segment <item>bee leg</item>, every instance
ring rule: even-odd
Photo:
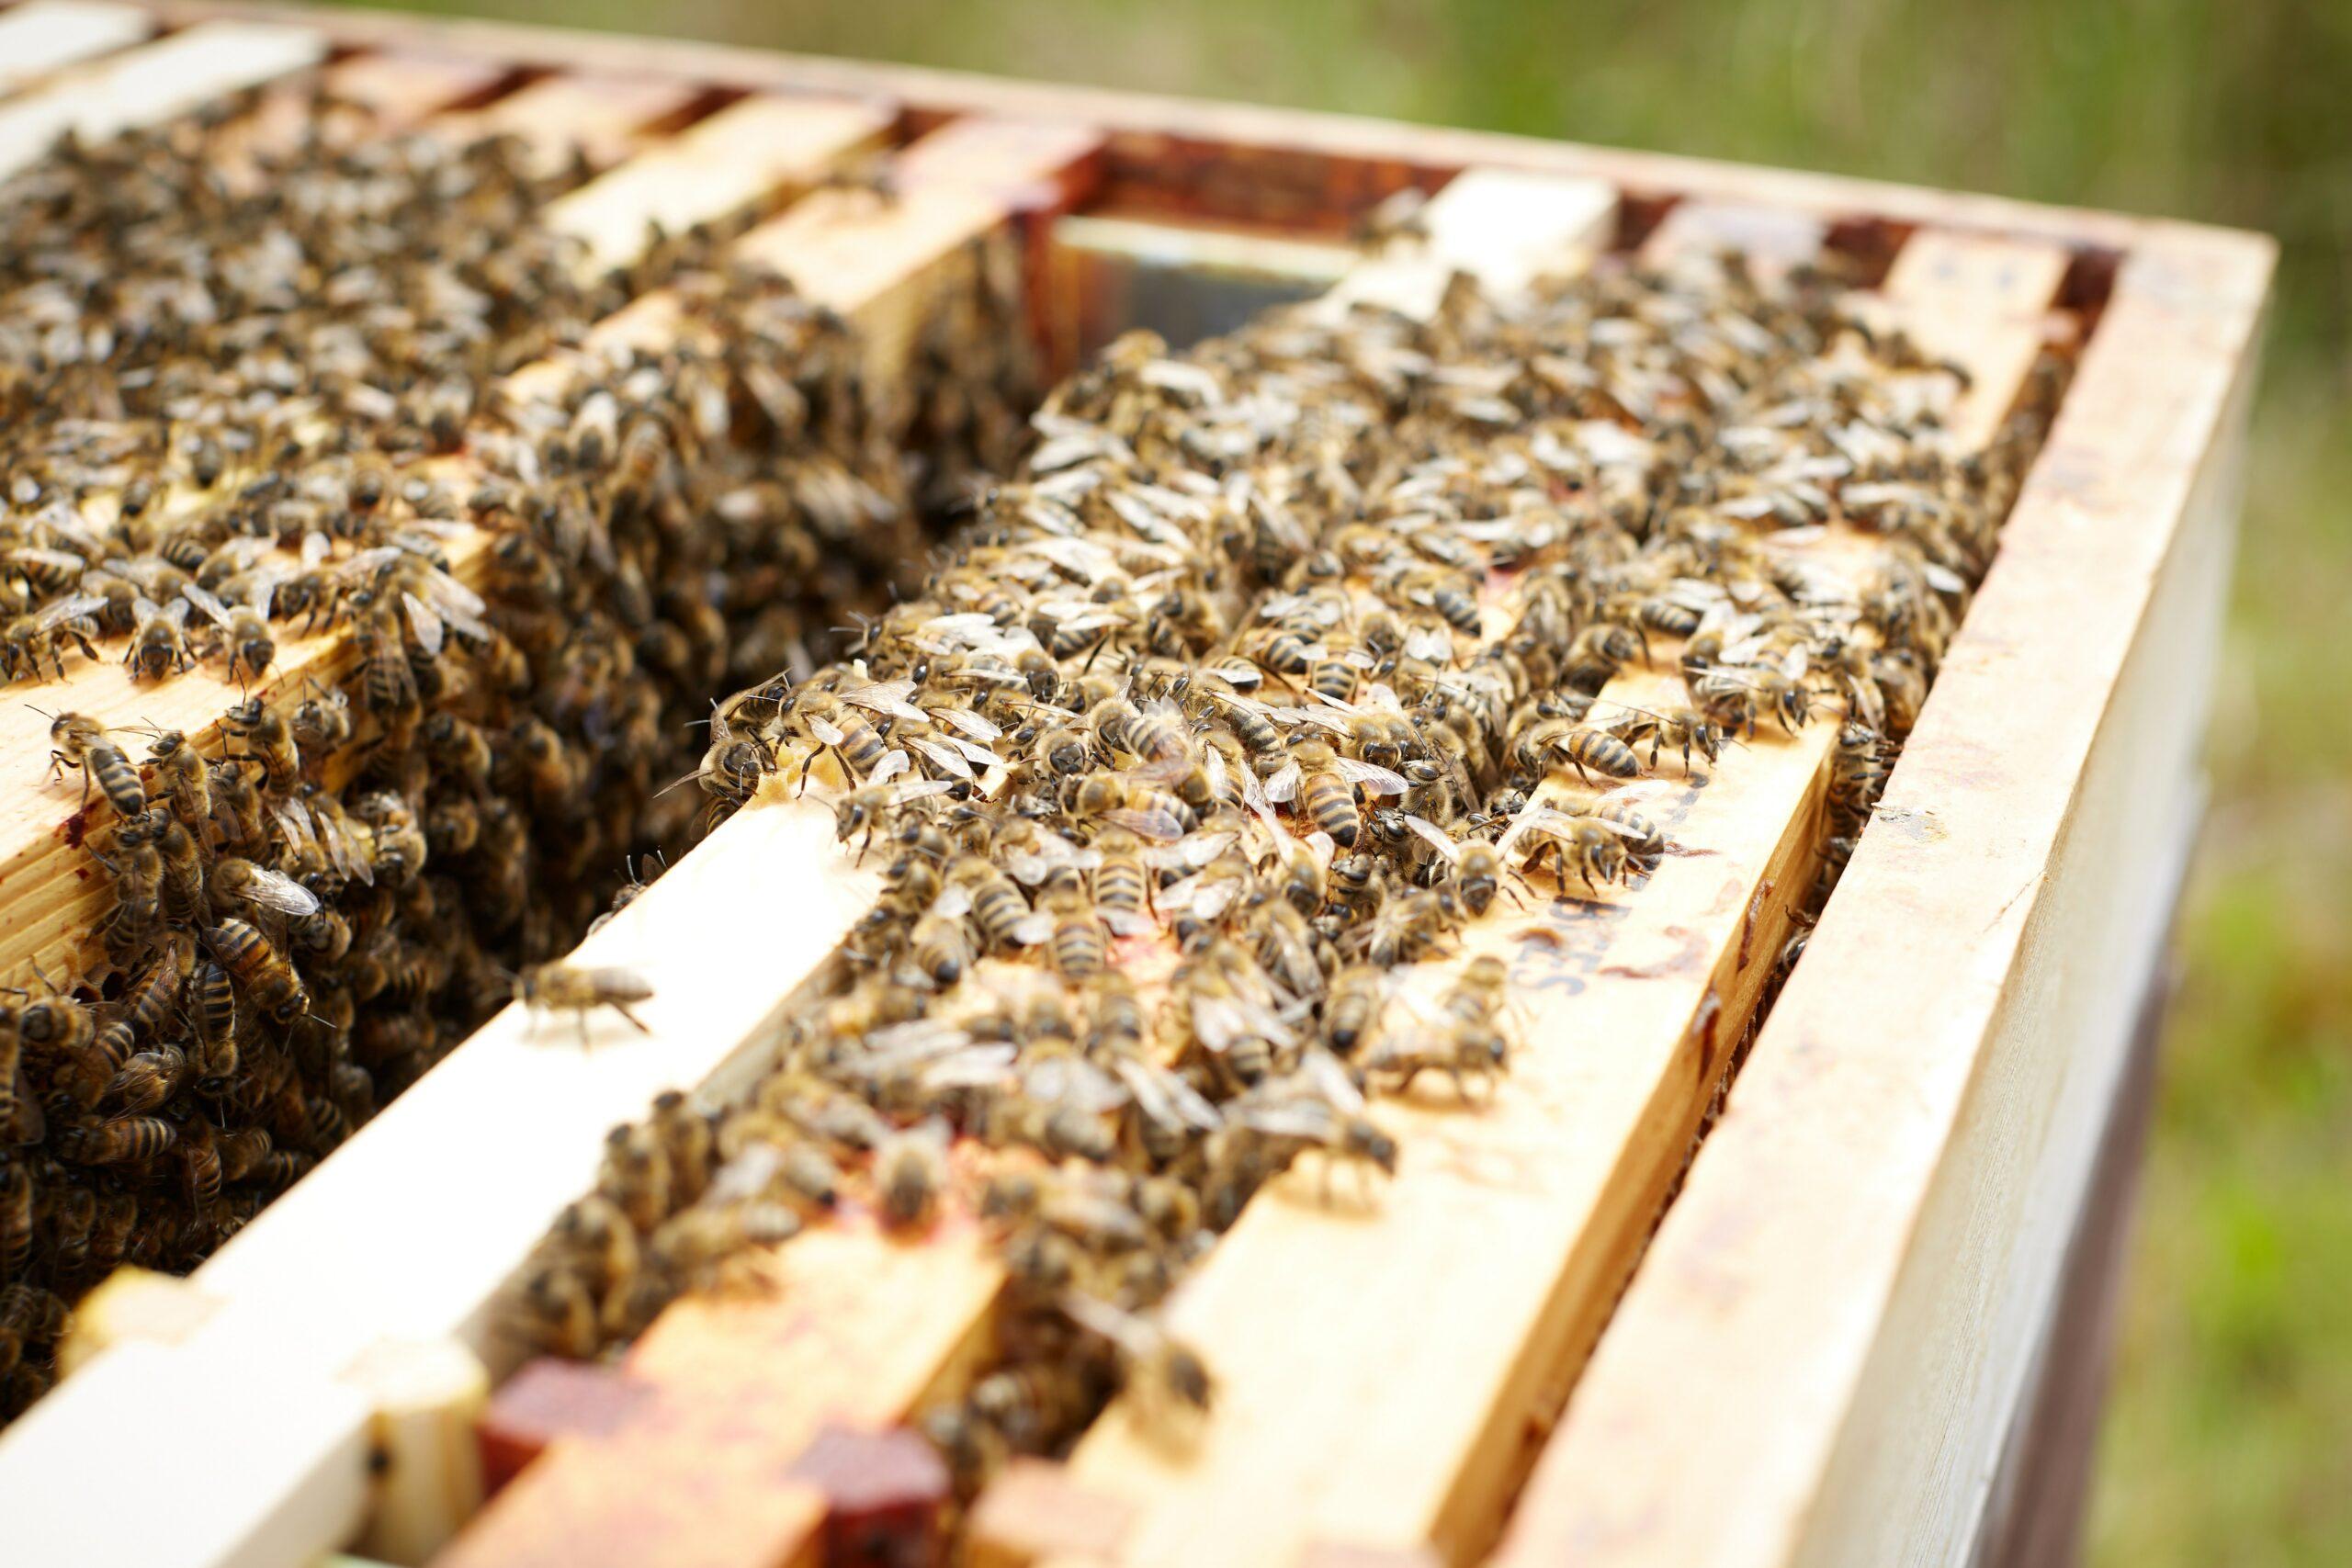
[[[625,1003],[615,1001],[608,1004],[612,1009],[630,1023],[641,1033],[651,1034],[651,1031]]]

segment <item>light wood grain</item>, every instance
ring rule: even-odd
[[[673,235],[729,218],[757,202],[791,189],[855,150],[876,143],[888,127],[888,117],[865,105],[754,96],[737,102],[654,146],[605,176],[552,202],[544,216],[548,227],[580,240],[583,250],[576,269],[584,279],[600,276],[645,251],[649,226]]]
[[[1706,1565],[1962,1561],[2120,1049],[2120,1018],[2188,810],[2231,510],[2233,444],[2270,258],[2266,244],[2186,234],[2132,256],[1978,597],[1854,860],[1532,1480],[1501,1562]]]
[[[692,85],[650,77],[563,73],[534,81],[469,114],[449,117],[444,126],[454,136],[504,134],[519,136],[531,145],[541,169],[559,169],[577,147],[593,167],[606,167],[644,148],[654,128],[685,112],[699,93]]]
[[[1737,251],[1752,274],[1762,279],[1772,279],[1818,257],[1827,227],[1819,217],[1788,208],[1697,198],[1677,203],[1643,243],[1644,255],[1656,262],[1678,254]]]
[[[5,95],[62,68],[141,41],[154,30],[151,14],[141,7],[101,0],[32,0],[0,13],[0,95]]]
[[[191,1364],[181,1376],[207,1386],[231,1366],[244,1382],[244,1411],[319,1410],[317,1424],[293,1421],[303,1440],[264,1444],[254,1457],[212,1438],[221,1416],[202,1402],[179,1401],[128,1417],[115,1380],[89,1382],[90,1395],[191,1456],[178,1473],[241,1472],[187,1532],[188,1550],[165,1551],[160,1521],[134,1507],[86,1534],[79,1562],[209,1564],[204,1548],[256,1521],[316,1552],[346,1539],[365,1513],[366,1495],[345,1468],[363,1450],[368,1402],[319,1392],[379,1340],[458,1341],[503,1368],[517,1350],[497,1332],[492,1303],[501,1287],[564,1204],[592,1184],[605,1129],[640,1113],[657,1091],[697,1084],[763,1029],[874,898],[877,876],[845,867],[830,813],[810,801],[741,811],[582,947],[579,960],[636,969],[656,992],[639,1010],[647,1034],[612,1020],[594,1021],[584,1051],[568,1023],[541,1024],[510,1009],[434,1069],[198,1270],[197,1283],[222,1305],[173,1353]],[[971,236],[965,187],[957,187],[949,224],[934,223],[921,185],[892,209],[910,231],[936,237],[927,262],[903,248],[889,265],[836,272],[821,299],[857,321],[875,299],[899,305],[921,282],[903,268],[947,280]],[[45,1495],[40,1477],[104,1460],[76,1445],[95,1440],[106,1424],[94,1416],[46,1428],[22,1422],[0,1440],[0,1504],[63,1535],[67,1499]],[[1091,148],[1091,136],[1011,126],[992,140],[979,127],[960,130],[942,156],[979,181],[984,144],[1006,153],[995,211],[1006,222],[1015,194],[1052,181]],[[45,1401],[42,1410],[80,1404],[87,1372]],[[160,1348],[139,1344],[98,1356],[92,1374],[131,1349],[143,1360]],[[715,928],[709,911],[738,912]]]
[[[273,24],[214,21],[57,75],[40,86],[0,105],[0,178],[33,164],[67,132],[91,141],[161,123],[196,107],[317,63],[327,53],[327,39],[309,28]]]
[[[557,1440],[436,1562],[440,1568],[625,1568],[642,1562],[743,1568],[809,1561],[824,1511],[806,1485],[784,1480],[822,1423],[886,1428],[970,1362],[982,1346],[1001,1273],[972,1221],[958,1217],[918,1244],[891,1240],[863,1219],[825,1227],[780,1250],[773,1260],[773,1294],[734,1300],[694,1299],[673,1305],[633,1348],[623,1366],[631,1381],[656,1390],[654,1407],[615,1431]]]

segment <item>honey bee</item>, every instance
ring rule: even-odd
[[[107,1165],[146,1162],[160,1157],[169,1151],[179,1136],[173,1123],[156,1117],[134,1116],[101,1121],[86,1121],[59,1129],[53,1138],[58,1158],[74,1165]]]
[[[512,984],[512,999],[537,1013],[560,1011],[573,1013],[583,1049],[588,1043],[586,1014],[600,1007],[610,1007],[642,1034],[652,1032],[630,1009],[631,1004],[650,999],[654,995],[650,985],[631,971],[611,967],[582,967],[551,962],[527,968],[516,976]]]
[[[93,780],[118,815],[126,820],[141,816],[146,810],[146,794],[138,770],[96,721],[77,714],[65,713],[55,716],[51,726],[52,775],[68,766],[81,769],[85,774],[85,805]]]
[[[1541,838],[1530,862],[1538,864],[1548,848],[1554,858],[1554,874],[1564,888],[1571,871],[1594,893],[1604,884],[1624,881],[1634,863],[1627,841],[1642,837],[1637,830],[1603,817],[1574,815],[1539,805],[1519,814],[1497,848],[1507,859],[1521,840],[1533,835]]]
[[[561,1266],[548,1266],[529,1273],[513,1302],[509,1327],[524,1340],[549,1354],[580,1359],[594,1355],[602,1340],[598,1304],[582,1280]]]
[[[1515,764],[1532,777],[1540,780],[1557,763],[1568,764],[1587,782],[1594,771],[1614,779],[1634,778],[1640,773],[1640,761],[1628,745],[1605,728],[1562,718],[1542,720],[1521,731],[1511,745]]]
[[[100,835],[92,835],[86,845],[93,858],[114,879],[118,904],[107,926],[108,941],[122,947],[146,935],[161,919],[164,873],[164,863],[148,818],[142,817],[113,823],[104,836],[113,852],[102,848]]]
[[[22,1280],[34,1242],[36,1228],[36,1185],[28,1168],[17,1158],[0,1159],[0,1268],[11,1280]]]
[[[251,604],[228,604],[193,582],[183,589],[186,603],[195,604],[216,626],[219,645],[229,652],[228,678],[237,680],[241,670],[247,680],[256,680],[276,658],[276,646],[268,627],[266,608]]]
[[[950,904],[933,912],[958,915],[967,909],[991,949],[1001,951],[1027,942],[1033,932],[1030,906],[1014,883],[984,859],[967,855],[956,862],[949,874]]]
[[[1183,1442],[1195,1424],[1208,1415],[1215,1399],[1215,1381],[1199,1354],[1149,1320],[1126,1312],[1110,1303],[1076,1292],[1064,1292],[1057,1299],[1062,1311],[1077,1327],[1105,1341],[1116,1355],[1122,1384],[1149,1429],[1163,1440]]]
[[[973,965],[974,956],[964,919],[933,913],[919,918],[911,935],[911,949],[916,964],[933,984],[943,988],[953,987]]]
[[[1049,892],[1040,908],[1039,914],[1051,921],[1046,944],[1056,969],[1066,978],[1080,982],[1102,973],[1108,964],[1108,950],[1104,929],[1084,890],[1074,886]]]
[[[220,721],[223,733],[245,742],[249,749],[243,756],[261,762],[262,786],[266,796],[281,798],[290,794],[300,781],[300,757],[289,727],[283,716],[265,706],[260,698],[249,698],[224,711]]]
[[[188,1064],[186,1054],[179,1046],[165,1043],[128,1057],[108,1085],[104,1097],[121,1114],[142,1115],[164,1105],[186,1080]]]
[[[1353,848],[1363,827],[1354,795],[1359,786],[1385,795],[1404,795],[1410,786],[1402,776],[1386,768],[1340,755],[1325,740],[1305,738],[1292,744],[1292,761],[1265,783],[1265,796],[1276,803],[1297,801],[1305,816],[1341,848]]]
[[[204,931],[204,940],[222,967],[235,979],[263,1012],[282,1023],[292,1021],[304,1008],[309,996],[292,964],[251,924],[239,919],[225,919]]]
[[[240,856],[223,856],[213,867],[208,886],[217,910],[228,914],[239,904],[247,904],[297,919],[318,913],[322,906],[317,897],[307,887],[282,874],[256,864]]]
[[[1421,888],[1387,898],[1361,937],[1363,961],[1385,969],[1417,960],[1435,948],[1452,931],[1455,922],[1450,899],[1441,893]]]
[[[209,764],[209,791],[220,810],[219,818],[224,829],[224,849],[250,855],[266,852],[271,840],[264,804],[256,781],[259,771],[231,758]]]
[[[67,644],[78,648],[85,659],[96,660],[95,640],[104,634],[96,615],[106,608],[107,600],[96,594],[77,593],[35,611],[13,617],[0,630],[0,672],[12,680],[27,675],[40,676],[45,660],[52,676],[63,680],[62,652]]]
[[[142,597],[134,602],[135,627],[123,660],[134,679],[155,680],[188,668],[194,661],[187,644],[185,629],[188,613],[188,602],[175,598],[167,608]]]
[[[944,1122],[930,1122],[888,1135],[874,1153],[874,1178],[881,1216],[889,1227],[904,1230],[926,1226],[934,1219],[947,1179],[948,1130]]]
[[[1508,1068],[1510,1041],[1496,1024],[1509,975],[1500,959],[1487,954],[1474,961],[1442,998],[1439,1018],[1432,1027],[1408,1033],[1385,1032],[1365,1057],[1365,1071],[1375,1077],[1395,1077],[1394,1092],[1406,1093],[1420,1072],[1435,1070],[1447,1074],[1463,1101],[1469,1101],[1468,1080],[1474,1077],[1487,1083],[1491,1096],[1494,1077]]]
[[[1637,746],[1645,739],[1649,744],[1648,764],[1655,769],[1661,748],[1678,747],[1685,772],[1689,771],[1693,749],[1711,763],[1718,762],[1724,738],[1724,729],[1703,711],[1691,707],[1669,707],[1660,710],[1631,709],[1607,727],[1630,746]]]
[[[1646,653],[1638,631],[1619,624],[1603,623],[1588,626],[1572,643],[1563,672],[1564,682],[1572,689],[1589,694],[1599,694],[1627,665]]]
[[[150,758],[161,787],[168,795],[172,813],[190,833],[202,834],[212,817],[212,800],[207,762],[181,731],[172,730],[157,733],[150,745]]]
[[[1504,886],[1507,869],[1498,852],[1488,842],[1475,839],[1459,841],[1418,817],[1407,817],[1407,827],[1439,852],[1453,866],[1449,885],[1457,901],[1473,916],[1483,916],[1491,906],[1497,891]]]
[[[1351,1057],[1376,1035],[1385,1004],[1386,984],[1384,970],[1369,964],[1354,964],[1342,969],[1332,980],[1323,1016],[1325,1036],[1334,1052],[1343,1058]]]

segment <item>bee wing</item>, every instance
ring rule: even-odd
[[[1357,760],[1342,757],[1334,760],[1335,770],[1342,779],[1381,795],[1403,795],[1411,788],[1408,782],[1394,771]]]
[[[1290,1100],[1239,1106],[1229,1112],[1228,1121],[1271,1135],[1325,1141],[1336,1131],[1337,1115],[1330,1104],[1316,1097],[1300,1097]]]
[[[910,736],[903,739],[906,746],[919,752],[941,769],[944,773],[963,781],[975,782],[977,777],[965,757],[953,746],[925,738]]]
[[[442,570],[435,570],[423,573],[418,580],[422,599],[442,621],[477,640],[487,640],[492,630],[484,618],[488,606],[480,595]]]
[[[322,849],[320,841],[312,828],[309,813],[300,802],[290,799],[279,799],[270,803],[269,809],[277,819],[288,843],[300,852],[305,849]]]
[[[891,798],[894,805],[903,804],[948,793],[956,787],[952,781],[942,780],[912,780],[893,790]],[[887,756],[884,763],[877,765],[876,772],[878,777],[890,760]],[[894,751],[889,755],[903,758],[903,753]]]
[[[1103,814],[1104,820],[1125,829],[1140,837],[1159,842],[1174,842],[1184,837],[1185,828],[1182,820],[1163,810],[1142,810],[1120,807]]]
[[[928,721],[930,716],[906,700],[915,688],[916,682],[904,679],[852,688],[840,694],[840,701],[921,723]]]
[[[1302,1053],[1297,1074],[1335,1108],[1347,1114],[1360,1114],[1366,1109],[1363,1097],[1343,1065],[1327,1049],[1316,1044]]]
[[[1593,827],[1623,838],[1638,840],[1647,836],[1639,830],[1605,818],[1585,816],[1570,818],[1571,823],[1577,828]]]
[[[1223,1123],[1217,1110],[1179,1075],[1136,1057],[1122,1055],[1114,1057],[1111,1066],[1147,1118],[1159,1124],[1177,1130],[1213,1132]]]
[[[972,906],[967,890],[961,886],[949,886],[942,891],[933,901],[927,912],[929,916],[950,919],[960,919],[970,912]]]
[[[1458,862],[1461,856],[1461,847],[1442,830],[1420,817],[1408,813],[1403,818],[1410,830],[1438,850],[1451,862]]]
[[[1556,837],[1572,819],[1566,814],[1551,807],[1531,802],[1514,818],[1497,843],[1498,853],[1507,859],[1522,840],[1536,833],[1547,833]]]
[[[1053,933],[1055,920],[1049,913],[1035,912],[1015,922],[1009,930],[1008,935],[1014,942],[1024,945],[1040,945],[1049,942]]]
[[[243,896],[255,904],[295,917],[306,917],[316,913],[320,907],[317,897],[300,884],[276,871],[254,866]]]
[[[807,722],[811,734],[825,745],[838,747],[846,740],[845,734],[820,715],[807,715]]]
[[[593,966],[578,969],[576,973],[598,998],[610,1001],[627,1002],[650,999],[653,994],[652,987],[635,971],[618,966]]]
[[[872,1030],[865,1037],[866,1050],[857,1062],[884,1066],[895,1066],[929,1059],[960,1050],[973,1043],[969,1033],[936,1019],[921,1019]]]
[[[1790,649],[1784,655],[1781,663],[1781,669],[1783,675],[1791,681],[1803,681],[1809,671],[1809,657],[1805,648],[1799,646]]]
[[[444,624],[438,614],[413,592],[402,590],[401,599],[420,646],[428,657],[439,655],[444,643]]]
[[[1012,1044],[973,1044],[947,1055],[925,1066],[921,1075],[924,1085],[934,1088],[979,1088],[1004,1084],[1018,1053]]]
[[[67,621],[89,615],[105,607],[107,602],[102,595],[74,594],[52,604],[40,612],[35,623],[37,628],[44,631]]]
[[[1295,759],[1288,761],[1270,778],[1264,782],[1263,793],[1267,800],[1276,803],[1288,803],[1295,797],[1303,779],[1303,772]]]
[[[300,558],[305,569],[314,568],[330,555],[333,547],[331,539],[325,533],[314,529],[305,533],[300,545]]]
[[[1159,929],[1156,923],[1147,916],[1123,908],[1098,908],[1097,913],[1103,925],[1116,937],[1141,937],[1154,934]]]
[[[934,721],[963,731],[975,740],[991,741],[1001,738],[1004,732],[1001,728],[980,715],[967,709],[944,706],[930,710],[929,716]],[[993,761],[994,752],[989,754]]]
[[[1110,1343],[1131,1356],[1139,1357],[1148,1353],[1154,1343],[1154,1333],[1145,1321],[1097,1297],[1074,1291],[1064,1291],[1057,1299],[1063,1313],[1080,1328]]]
[[[866,781],[868,784],[882,784],[912,768],[911,760],[904,750],[893,747],[876,765]],[[936,784],[941,791],[954,786],[947,781],[921,781],[926,784]],[[903,800],[915,797],[904,794],[903,790],[893,800]],[[904,789],[912,789],[914,785],[910,784]]]
[[[1037,1059],[1023,1072],[1023,1087],[1031,1100],[1072,1107],[1087,1114],[1100,1114],[1117,1109],[1127,1098],[1119,1082],[1093,1063],[1074,1056],[1056,1055]]]
[[[955,736],[944,737],[945,743],[959,751],[967,759],[984,768],[993,768],[1002,761],[989,747]]]
[[[23,547],[9,551],[6,558],[13,563],[42,565],[63,570],[77,570],[86,569],[88,562],[85,557],[72,552],[37,547]]]

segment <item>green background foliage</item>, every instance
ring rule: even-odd
[[[2352,355],[2352,6],[2323,0],[1980,0],[1960,5],[1841,0],[1465,0],[1424,5],[1334,0],[679,0],[657,8],[608,0],[435,0],[444,9],[1427,120],[2199,219],[2268,231],[2286,246],[2255,434],[2231,641],[2212,752],[2217,793],[2182,937],[2186,978],[2168,1032],[2162,1106],[2139,1219],[2117,1381],[2102,1441],[2090,1554],[2102,1566],[2338,1564],[2352,1561],[2352,734],[2343,709],[2352,681],[2352,424],[2345,400]]]

